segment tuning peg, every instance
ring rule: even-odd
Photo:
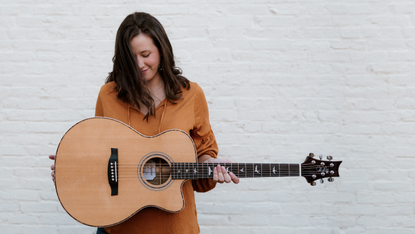
[[[329,155],[328,157],[327,155],[327,159],[330,161],[334,158],[333,157]]]
[[[328,182],[333,182],[334,180],[334,178],[330,177],[328,178]]]
[[[309,157],[313,157],[312,158],[315,156],[314,153],[309,153]]]
[[[309,184],[312,186],[316,186],[316,183],[314,181]]]
[[[321,160],[323,159],[323,155],[321,153],[319,156],[320,161]]]
[[[323,184],[324,182],[324,180],[322,179],[320,179],[320,183]]]

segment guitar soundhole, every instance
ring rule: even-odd
[[[162,158],[159,158],[155,157],[157,158],[152,158],[145,163],[143,169],[143,174],[146,181],[152,185],[162,185],[167,182],[170,178],[170,166],[168,162]]]

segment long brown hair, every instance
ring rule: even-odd
[[[160,68],[159,72],[164,83],[164,89],[167,101],[173,103],[182,97],[181,87],[188,89],[190,88],[189,80],[182,76],[182,72],[180,68],[176,67],[172,47],[165,31],[160,22],[154,17],[147,13],[137,12],[127,16],[121,24],[116,34],[115,53],[113,59],[113,70],[106,79],[106,83],[113,81],[116,83],[116,88],[118,92],[117,97],[121,100],[140,108],[140,102],[148,108],[148,112],[144,119],[148,119],[149,115],[155,115],[155,104],[148,88],[148,83],[138,66],[137,59],[131,47],[130,42],[134,37],[142,33],[150,37],[153,41],[154,45],[158,48],[160,56]]]

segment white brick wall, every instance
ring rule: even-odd
[[[197,194],[199,220],[203,234],[222,232],[248,234],[267,233],[370,234],[415,233],[415,103],[415,2],[408,0],[306,0],[231,0],[202,1],[198,0],[114,1],[50,1],[0,0],[0,231],[7,234],[26,233],[92,233],[94,229],[78,224],[65,213],[58,202],[50,176],[50,161],[46,156],[54,153],[63,133],[78,120],[93,116],[96,96],[112,66],[115,33],[123,18],[134,11],[146,11],[156,16],[167,29],[179,64],[188,78],[199,83],[205,91],[210,106],[211,122],[220,146],[220,155],[238,162],[301,162],[309,152],[329,154],[344,162],[340,170],[341,177],[333,183],[311,187],[301,178],[252,180],[247,178],[238,185],[219,185],[215,190],[205,194]]]

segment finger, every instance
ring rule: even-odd
[[[227,172],[226,168],[222,166],[222,173],[224,177],[224,181],[227,183],[230,183],[232,181],[230,176]]]
[[[239,179],[234,173],[230,172],[229,174],[232,180],[235,184],[238,184],[239,183]]]
[[[216,167],[214,167],[213,172],[213,180],[216,182],[218,182],[218,172]]]
[[[56,156],[57,155],[49,155],[49,157],[51,160],[55,160]]]
[[[219,164],[217,167],[218,173],[218,181],[219,183],[223,183],[224,181],[224,176],[221,168]]]
[[[52,180],[55,181],[55,176],[54,171],[51,172]]]
[[[51,170],[54,170],[54,164],[51,165]]]

